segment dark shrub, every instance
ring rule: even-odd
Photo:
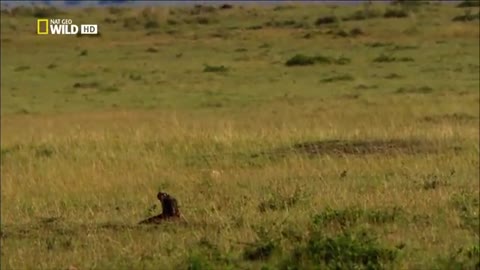
[[[126,12],[127,10],[126,8],[120,7],[110,6],[112,7],[108,7],[108,12],[113,15],[120,15]]]
[[[232,5],[228,4],[224,4],[219,7],[219,8],[224,10],[227,9],[231,9],[234,7]]]
[[[264,260],[269,258],[272,254],[275,248],[275,244],[271,241],[267,241],[269,242],[259,244],[252,246],[246,248],[243,255],[244,259],[252,261],[259,260]]]
[[[437,259],[435,263],[436,265],[431,268],[440,269],[473,269],[477,270],[480,269],[480,246],[477,242],[477,244],[470,247],[462,248],[456,251],[453,251],[449,256],[445,257],[441,257]]]
[[[10,15],[15,16],[31,16],[32,14],[32,9],[30,7],[24,6],[19,6],[11,9],[10,14]]]
[[[474,233],[478,235],[478,232],[480,228],[480,218],[478,210],[480,207],[480,199],[472,194],[464,193],[456,194],[452,199],[453,204],[455,207],[462,221],[462,228],[471,230]]]
[[[45,18],[52,17],[63,14],[63,12],[57,8],[52,6],[36,6],[32,7],[24,6],[20,6],[13,8],[9,13],[13,16],[32,16],[36,18]]]
[[[353,20],[353,21],[370,19],[375,18],[381,17],[381,13],[379,12],[380,11],[367,9],[368,10],[359,10],[348,16],[343,18],[343,20],[348,21]]]
[[[429,94],[433,92],[434,90],[434,89],[428,86],[423,86],[419,87],[415,87],[405,88],[402,87],[396,90],[395,93],[400,94]]]
[[[387,47],[393,45],[393,43],[388,43],[378,42],[375,42],[371,43],[366,43],[365,46],[373,48],[382,47]]]
[[[384,18],[404,18],[409,16],[408,11],[407,11],[403,9],[387,9],[384,14]]]
[[[84,83],[80,82],[78,82],[73,85],[73,88],[83,88],[81,89],[90,88],[95,88],[99,87],[100,84],[97,82],[88,82]]]
[[[138,18],[134,17],[128,17],[123,20],[123,27],[127,28],[128,29],[133,29],[137,26],[141,24],[141,22]]]
[[[205,65],[204,70],[202,71],[207,72],[227,72],[228,70],[228,68],[222,65],[223,66],[215,66]]]
[[[321,80],[321,82],[327,83],[341,81],[350,81],[354,80],[353,76],[347,74],[345,75],[340,75],[327,78]]]
[[[44,18],[56,16],[62,14],[62,12],[58,9],[57,8],[52,6],[53,7],[34,7],[33,10],[33,16],[36,18]]]
[[[359,28],[355,28],[351,30],[347,32],[347,31],[342,29],[338,30],[331,30],[327,32],[327,34],[331,34],[335,36],[336,37],[356,37],[360,35],[362,35],[365,33]]]
[[[282,266],[281,269],[377,269],[388,269],[387,266],[392,265],[395,261],[398,254],[396,250],[385,247],[380,244],[377,239],[366,232],[355,233],[345,232],[339,235],[330,237],[319,231],[312,233],[305,247],[301,247],[294,250],[293,253]]]
[[[344,65],[350,63],[350,59],[345,57],[334,58],[322,56],[321,55],[315,56],[307,56],[302,54],[298,54],[288,60],[285,64],[287,66],[301,66],[312,65],[317,63],[324,64],[331,64]]]
[[[350,32],[350,36],[356,37],[357,36],[365,34],[360,28],[353,28]]]
[[[301,22],[296,22],[295,20],[291,20],[277,21],[273,20],[266,23],[265,22],[265,26],[272,27],[288,27],[299,28],[306,27],[309,26],[305,23]]]
[[[402,57],[398,58],[396,57],[383,54],[382,54],[373,60],[373,61],[376,62],[413,62],[414,60],[413,58],[409,57]]]
[[[117,87],[113,85],[111,86],[104,87],[98,90],[99,92],[108,93],[117,92],[121,90]]]
[[[151,47],[150,47],[145,51],[150,53],[154,53],[158,52],[158,49]]]
[[[339,21],[337,17],[335,16],[325,16],[327,17],[322,17],[318,18],[315,22],[315,25],[319,26],[321,25],[337,23]]]
[[[415,60],[411,57],[402,57],[398,59],[400,60],[398,61],[403,62],[414,62]]]
[[[400,6],[403,8],[414,10],[421,6],[430,4],[429,1],[423,1],[425,0],[420,1],[404,0],[393,0],[392,2],[391,0],[391,5],[396,6]]]
[[[216,8],[212,6],[195,5],[193,9],[190,12],[191,15],[197,15],[203,13],[212,13],[216,11]]]
[[[38,157],[51,157],[56,151],[54,148],[48,145],[40,145],[36,147],[35,148],[35,156]]]
[[[107,18],[104,19],[104,22],[109,24],[113,24],[117,22],[117,20],[112,18],[107,17]]]
[[[196,20],[197,23],[203,25],[204,25],[208,24],[212,22],[208,17],[197,17]]]
[[[28,70],[30,69],[30,66],[19,66],[15,68],[14,71],[18,72]]]
[[[112,6],[107,8],[108,12],[109,13],[113,15],[120,15],[126,12],[127,10],[126,8],[122,7],[116,7]]]
[[[203,255],[204,256],[198,255],[190,255],[187,259],[186,264],[186,268],[183,269],[192,270],[196,270],[213,269],[213,267],[214,263],[211,262],[207,256]]]
[[[318,55],[320,56],[315,56],[314,59],[316,63],[320,63],[329,64],[334,62],[337,63],[335,59],[328,57],[322,56]]]
[[[298,54],[288,60],[285,64],[287,66],[299,66],[312,65],[316,63],[315,57],[312,57],[301,54]]]
[[[347,31],[346,33],[346,31],[342,29],[343,30],[339,30],[335,32],[335,36],[340,37],[348,37],[349,35]]]
[[[277,6],[272,10],[277,11],[288,10],[295,9],[295,6],[289,5],[279,5]]]
[[[480,1],[478,0],[465,0],[463,1],[456,6],[462,8],[467,7],[480,7]]]
[[[352,61],[348,58],[344,57],[339,57],[338,59],[334,59],[334,63],[339,65],[343,65],[348,64]]]
[[[157,28],[161,26],[160,25],[159,22],[155,20],[150,19],[146,21],[144,25],[144,28],[147,29]]]
[[[171,19],[167,19],[167,24],[170,25],[176,25],[179,23],[175,20]]]
[[[263,26],[259,25],[252,25],[254,26],[250,26],[245,29],[249,30],[258,30],[263,28]]]
[[[480,20],[480,11],[479,13],[475,15],[476,14],[468,14],[468,13],[464,15],[457,16],[452,19],[452,21],[459,22],[466,22],[476,20]]]
[[[372,61],[377,62],[393,62],[397,59],[394,57],[383,54],[379,56]]]

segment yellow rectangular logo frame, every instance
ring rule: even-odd
[[[47,19],[38,19],[37,22],[37,34],[40,35],[48,35],[49,33],[49,20]],[[41,31],[41,27],[40,27],[42,22],[44,22],[46,25],[46,29],[45,31]]]

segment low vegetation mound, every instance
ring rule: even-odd
[[[299,247],[294,250],[282,269],[383,269],[395,262],[398,254],[397,250],[386,247],[379,243],[376,237],[366,232],[344,232],[338,235],[332,236],[327,236],[320,230],[312,233],[305,246]]]
[[[332,64],[343,65],[347,64],[351,62],[349,58],[343,57],[336,58],[321,56],[322,55],[313,56],[309,56],[302,54],[297,54],[285,62],[285,65],[290,67],[293,66],[300,66],[313,65],[318,63],[325,64]]]

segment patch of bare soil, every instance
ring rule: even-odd
[[[253,157],[264,155],[282,156],[291,153],[307,154],[311,156],[324,155],[356,155],[379,154],[410,154],[429,153],[438,150],[430,143],[425,141],[413,140],[408,140],[392,139],[390,140],[375,140],[365,141],[359,140],[355,141],[343,140],[332,140],[316,141],[297,143],[290,147],[277,149],[271,152],[253,155]]]
[[[315,155],[326,154],[373,154],[377,153],[381,154],[394,153],[407,153],[414,154],[424,152],[432,149],[426,149],[431,147],[424,142],[411,140],[391,140],[355,141],[328,140],[330,141],[305,142],[293,145],[293,150]]]
[[[436,123],[447,122],[459,122],[463,123],[475,120],[478,120],[478,117],[463,113],[455,113],[451,114],[439,115],[431,116],[427,116],[422,119],[426,122]]]

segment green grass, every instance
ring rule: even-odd
[[[208,7],[119,8],[77,9],[60,15],[55,9],[17,10],[12,14],[2,14],[1,147],[1,219],[2,269],[163,269],[475,269],[479,263],[479,68],[479,19],[452,21],[454,17],[478,13],[478,7],[459,8],[454,5],[393,6],[377,4],[369,6],[284,5],[280,7],[247,5],[224,9]],[[99,23],[100,37],[38,36],[34,33],[38,17],[72,18],[75,24]],[[155,226],[136,226],[139,221],[160,211],[156,193],[161,190],[177,197],[184,220]]]

